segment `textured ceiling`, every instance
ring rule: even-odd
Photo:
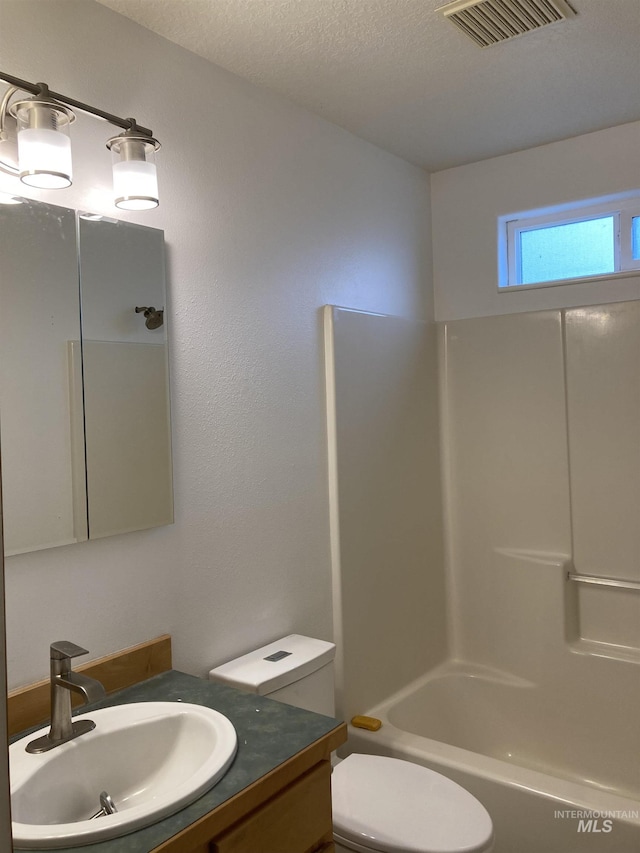
[[[481,49],[435,11],[445,0],[98,0],[106,6],[220,66],[276,92],[389,151],[433,171],[640,119],[640,0],[570,0],[578,16],[492,47]]]

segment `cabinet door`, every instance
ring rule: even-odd
[[[323,761],[279,794],[274,797],[211,844],[211,853],[255,853],[260,850],[272,853],[304,853],[311,850],[324,849],[322,844],[331,838],[332,824],[330,779],[331,769],[329,761]]]

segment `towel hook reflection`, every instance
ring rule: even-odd
[[[162,326],[164,321],[163,319],[164,309],[157,309],[153,306],[147,307],[142,307],[136,307],[135,312],[144,314],[146,327],[150,330],[154,330]]]

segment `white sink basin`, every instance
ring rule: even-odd
[[[13,843],[17,847],[25,849],[70,847],[121,836],[175,812],[196,799],[220,779],[233,761],[237,746],[236,730],[225,716],[206,707],[180,702],[151,702],[116,706],[91,712],[73,719],[91,718],[97,726],[94,730],[42,754],[34,755],[24,751],[28,742],[49,731],[47,727],[16,742],[9,747]],[[89,820],[100,808],[100,793],[106,790],[117,807],[118,812]]]

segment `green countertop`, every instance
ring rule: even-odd
[[[63,853],[147,853],[161,844],[338,726],[338,720],[303,710],[176,671],[170,671],[118,692],[95,704],[78,709],[76,713],[85,713],[93,709],[128,703],[151,701],[182,701],[210,707],[226,715],[234,725],[238,739],[238,750],[232,766],[216,785],[193,803],[180,811],[149,826],[124,836],[79,847],[57,849]]]

